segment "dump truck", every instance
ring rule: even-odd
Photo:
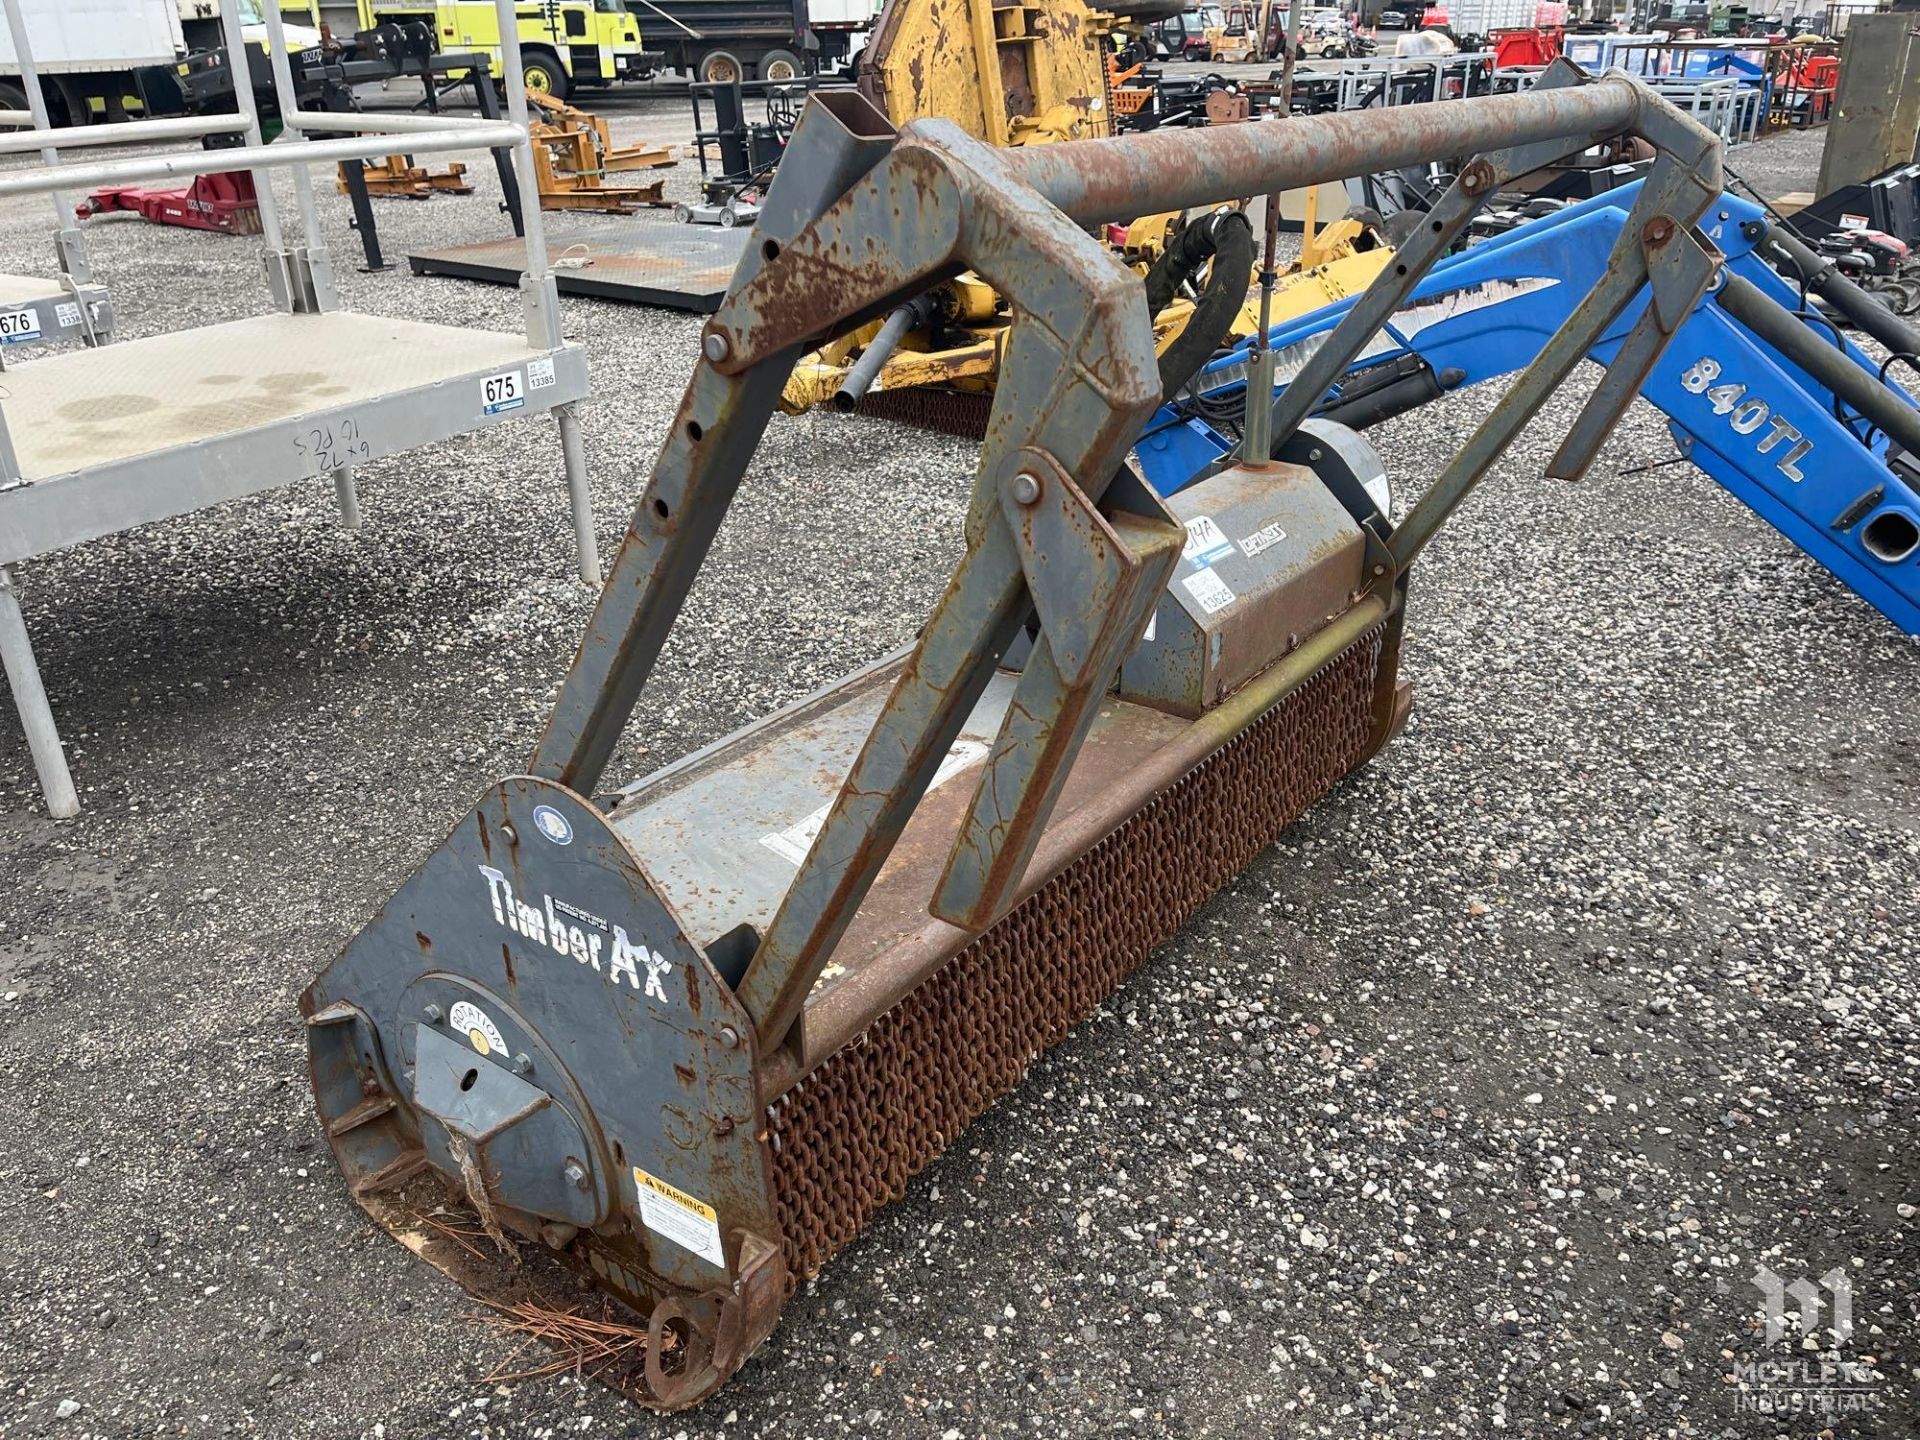
[[[629,12],[638,20],[647,49],[663,54],[665,66],[706,84],[745,81],[785,83],[844,64],[859,38],[872,24],[879,7],[871,0],[622,0]]]
[[[1722,188],[1720,139],[1633,78],[1555,67],[1525,94],[1002,149],[931,118],[898,131],[856,90],[816,91],[800,118],[727,294],[703,327],[697,361],[541,738],[524,766],[492,785],[301,997],[320,1124],[354,1199],[398,1239],[481,1296],[627,1308],[640,1353],[590,1373],[653,1407],[676,1410],[711,1396],[770,1335],[787,1300],[1009,1089],[1318,798],[1393,741],[1413,703],[1399,657],[1423,549],[1602,334],[1625,316],[1629,330],[1550,466],[1567,479],[1584,472],[1719,264],[1698,223]],[[1388,462],[1349,426],[1308,418],[1163,500],[1129,459],[1164,395],[1146,286],[1094,232],[1138,216],[1197,210],[1421,161],[1474,157],[1319,352],[1337,374],[1359,355],[1486,202],[1519,175],[1623,133],[1645,141],[1656,158],[1598,282],[1452,457],[1417,456],[1424,494],[1396,523],[1381,488]],[[654,670],[799,356],[823,337],[882,316],[968,269],[995,287],[1013,320],[952,575],[908,646],[690,756],[638,777],[608,772],[642,689],[698,677]]]

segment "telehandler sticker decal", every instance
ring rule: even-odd
[[[503,871],[481,864],[477,868],[487,882],[489,898],[495,921],[527,940],[591,968],[616,989],[623,983],[654,1001],[670,1003],[663,979],[675,968],[673,960],[630,938],[622,925],[610,924],[582,908],[543,894],[539,906],[518,898]],[[642,966],[647,973],[643,984],[639,973]]]
[[[725,1261],[716,1211],[712,1207],[636,1166],[632,1170],[642,1219],[647,1228],[716,1266],[724,1267]]]
[[[508,1048],[501,1032],[493,1020],[474,1003],[463,1000],[452,1005],[448,1018],[451,1028],[457,1033],[464,1034],[476,1052],[483,1056],[506,1053]]]

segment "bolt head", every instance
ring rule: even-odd
[[[438,1024],[443,1021],[445,1013],[439,1005],[430,1003],[424,1007],[423,1014],[426,1021],[430,1024]]]
[[[711,331],[703,338],[702,351],[708,361],[718,363],[725,360],[731,352],[730,340],[723,332]]]
[[[518,839],[517,832],[511,824],[501,824],[500,833],[508,845],[516,845]]]
[[[718,1037],[722,1045],[726,1048],[735,1048],[739,1043],[740,1038],[738,1033],[731,1025],[724,1025],[719,1029]]]
[[[533,1069],[533,1063],[530,1056],[524,1052],[514,1056],[512,1062],[512,1068],[514,1072],[523,1076],[529,1074]]]
[[[1012,480],[1012,494],[1017,503],[1024,505],[1034,504],[1040,498],[1041,486],[1040,478],[1028,471],[1021,471]]]
[[[569,1160],[563,1168],[563,1176],[573,1188],[584,1191],[588,1188],[589,1180],[588,1171],[577,1161]]]

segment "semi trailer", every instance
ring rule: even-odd
[[[77,125],[121,119],[129,113],[177,108],[171,78],[189,53],[219,47],[219,0],[18,0],[49,115],[55,125]],[[0,108],[27,110],[27,95],[10,33],[0,24]],[[265,45],[263,0],[238,0],[244,33],[251,44]],[[297,52],[319,43],[319,31],[293,24],[288,31],[289,50]]]

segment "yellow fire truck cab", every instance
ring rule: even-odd
[[[527,86],[562,99],[578,88],[606,85],[651,74],[655,60],[642,49],[638,24],[620,0],[521,0],[515,7]],[[484,51],[492,56],[492,75],[500,79],[503,68],[495,6],[487,0],[445,0],[435,4],[421,0],[358,0],[358,23],[363,30],[383,24],[425,22],[433,27],[440,51]]]

